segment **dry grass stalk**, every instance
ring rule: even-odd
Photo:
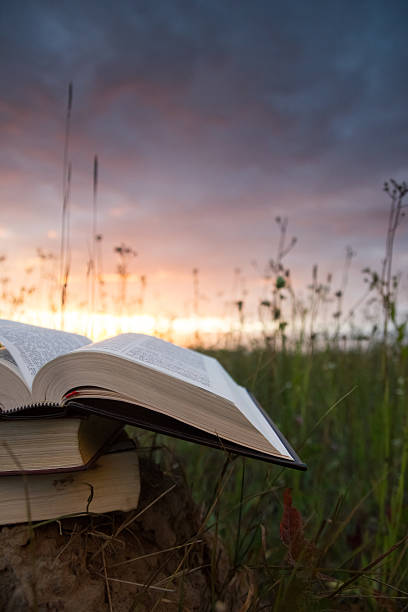
[[[68,283],[70,267],[70,241],[69,218],[69,206],[71,190],[72,164],[69,160],[69,145],[71,125],[71,118],[73,98],[73,85],[70,81],[68,88],[68,98],[65,125],[65,132],[63,162],[62,193],[62,214],[61,227],[60,250],[60,267],[59,282],[61,295],[60,300],[61,329],[64,329],[64,316],[66,304]]]
[[[101,553],[103,562],[104,575],[106,587],[107,597],[108,597],[109,609],[110,612],[113,612],[112,602],[109,583],[107,573],[106,562],[104,550],[102,549]]]
[[[96,556],[115,538],[128,527],[136,520],[142,516],[144,512],[145,512],[176,487],[176,484],[175,483],[148,504],[140,511],[130,518],[125,521],[119,526],[115,532],[101,547],[92,557],[92,560]]]
[[[113,564],[109,565],[109,569],[125,565],[133,562],[152,557],[183,548],[191,545],[191,541],[181,545],[171,547],[150,553],[138,556],[131,559]],[[194,544],[202,543],[204,541],[200,539],[201,540],[194,540]]]

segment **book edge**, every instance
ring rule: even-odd
[[[157,424],[147,424],[137,417],[125,418],[108,410],[101,408],[72,401],[66,404],[67,408],[74,410],[99,413],[121,421],[122,422],[150,431],[155,431],[161,434],[225,451],[231,453],[261,460],[265,462],[271,463],[303,471],[307,469],[306,464],[302,463],[298,456],[285,439],[284,437],[282,441],[294,460],[284,458],[276,455],[272,455],[241,445],[232,442],[208,433],[201,429],[190,426],[184,422],[168,417],[174,423],[180,423],[184,426],[184,430],[179,428],[172,431],[168,426]],[[268,421],[281,440],[283,436],[281,433],[268,417]],[[149,410],[135,404],[131,405],[135,407],[139,407],[142,410]],[[159,412],[152,411],[159,415],[166,416]]]
[[[288,460],[291,464],[294,462],[298,468],[304,471],[308,469],[306,464],[302,461],[296,452],[282,433],[259,403],[253,394],[247,389],[246,390],[249,396],[253,402],[265,418],[289,453],[293,458],[293,462]]]
[[[193,427],[180,420],[172,419],[175,426],[173,430],[165,425],[144,423],[142,419],[124,417],[109,409],[105,409],[73,400],[69,401],[63,406],[39,406],[33,415],[34,406],[28,406],[20,409],[15,413],[0,414],[0,421],[3,420],[49,418],[64,418],[77,417],[86,414],[92,413],[111,418],[121,424],[115,432],[113,441],[122,428],[124,423],[158,433],[235,454],[302,471],[307,471],[307,465],[302,462],[292,447],[250,391],[245,389],[251,399],[277,435],[293,459],[288,459],[275,455],[270,455],[224,439],[208,433],[198,428]],[[0,476],[6,475],[27,474],[55,472],[67,472],[87,469],[102,453],[109,444],[104,444],[94,457],[85,464],[73,467],[30,471],[31,470],[7,472],[0,472]],[[143,410],[149,410],[135,404],[130,404]],[[166,416],[158,411],[151,411],[160,416]]]
[[[117,428],[112,433],[104,442],[102,446],[98,450],[87,462],[79,465],[56,468],[55,467],[49,468],[29,470],[31,469],[22,470],[18,469],[9,471],[0,471],[0,477],[3,477],[20,475],[24,476],[33,474],[67,473],[79,471],[85,471],[97,461],[99,457],[110,452],[109,450],[119,436],[123,428],[123,423],[119,423]],[[67,415],[62,414],[55,418],[60,418]],[[78,415],[73,415],[72,418],[78,418]],[[35,417],[30,417],[30,419],[37,418]]]

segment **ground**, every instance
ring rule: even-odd
[[[212,609],[229,611],[245,609],[249,593],[254,590],[250,574],[243,571],[233,573],[222,545],[204,530],[201,513],[192,500],[181,473],[176,470],[167,476],[150,459],[141,459],[141,498],[138,510],[128,513],[115,513],[56,521],[31,529],[26,525],[4,527],[0,533],[0,611],[13,612],[22,610],[87,612],[118,611],[160,611],[168,610],[203,611]]]

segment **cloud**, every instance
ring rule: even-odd
[[[0,68],[6,85],[0,98],[0,149],[1,223],[18,231],[33,248],[41,243],[45,227],[59,227],[61,208],[62,158],[67,85],[74,81],[70,152],[73,168],[71,224],[73,248],[86,255],[89,243],[92,200],[92,162],[95,152],[99,157],[98,229],[110,254],[107,261],[113,264],[112,245],[125,241],[137,249],[152,266],[207,266],[226,270],[256,258],[267,258],[275,239],[274,216],[287,215],[310,260],[332,256],[350,243],[368,252],[382,240],[385,209],[381,190],[383,180],[399,174],[406,179],[407,83],[405,75],[408,56],[405,27],[408,11],[406,2],[300,2],[185,2],[122,2],[116,6],[104,1],[57,3],[46,1],[27,2],[23,11],[9,0],[0,7]]]
[[[118,207],[114,207],[110,208],[108,212],[109,216],[116,218],[120,218],[124,216],[129,209],[129,207],[123,206],[122,207],[116,206]]]
[[[8,238],[12,237],[13,233],[11,230],[3,226],[0,226],[0,238]]]

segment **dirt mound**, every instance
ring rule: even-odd
[[[63,520],[35,527],[32,533],[27,526],[4,527],[0,532],[0,611],[13,612],[21,610],[91,612],[115,611],[156,612],[175,610],[195,611],[218,610],[240,610],[246,599],[248,590],[253,592],[249,574],[242,573],[233,577],[226,555],[220,544],[202,530],[202,517],[194,503],[180,473],[165,475],[153,462],[141,460],[141,498],[138,510],[128,513],[114,513]]]

